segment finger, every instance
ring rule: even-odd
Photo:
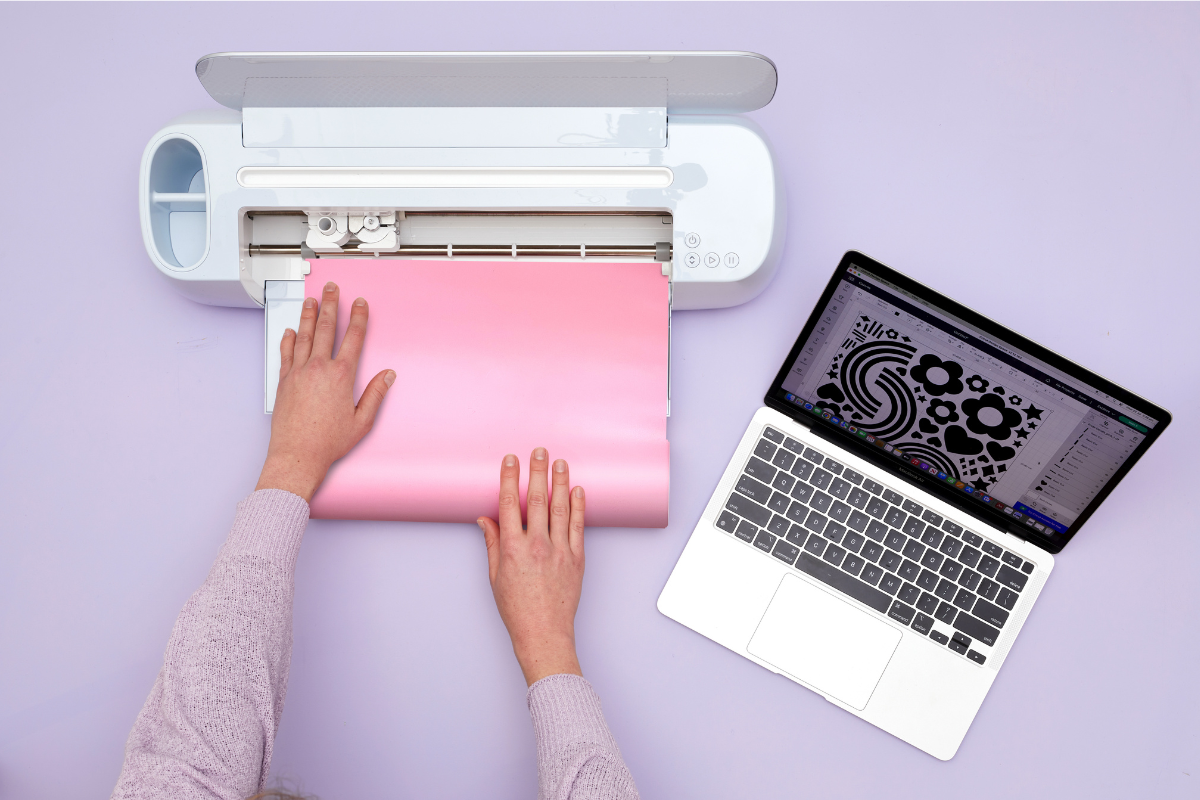
[[[339,292],[337,285],[329,281],[324,287],[319,314],[315,326],[311,357],[331,358],[333,345],[336,332]]]
[[[293,362],[296,339],[296,332],[290,328],[286,328],[280,343],[280,357],[281,355],[279,378],[281,380],[290,372]]]
[[[363,436],[372,428],[378,411],[388,390],[395,380],[396,373],[389,369],[381,372],[374,377],[364,390],[357,404],[355,415],[355,419],[362,428]]]
[[[582,558],[584,553],[584,531],[585,497],[584,489],[577,485],[571,493],[569,535],[569,541],[571,550],[577,558]]]
[[[520,470],[519,461],[514,454],[507,454],[503,461],[501,471],[498,520],[502,536],[509,536],[522,533],[522,524],[519,491],[519,480]]]
[[[348,327],[338,351],[337,359],[349,362],[357,368],[365,338],[368,315],[368,305],[364,298],[360,297],[353,302]]]
[[[494,584],[496,578],[500,555],[499,541],[500,537],[500,530],[498,524],[490,518],[480,517],[476,522],[483,531],[487,553],[489,570],[489,580]]]
[[[558,547],[567,548],[569,544],[569,524],[570,518],[569,483],[568,465],[565,460],[559,459],[553,462],[551,477],[552,482],[550,506],[549,535],[552,542]]]
[[[530,535],[538,535],[548,538],[548,498],[547,483],[548,455],[545,448],[539,447],[532,451],[529,469],[529,478],[526,502],[527,529]]]
[[[316,298],[306,298],[304,302],[296,339],[293,362],[295,366],[303,365],[310,358],[313,342],[313,337],[318,311],[318,306]]]

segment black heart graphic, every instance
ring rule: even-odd
[[[895,371],[900,375],[902,376],[906,375],[907,371],[906,368],[901,367],[897,367]]]
[[[928,434],[933,434],[938,432],[938,427],[927,419],[922,417],[919,421],[919,426],[922,431]]]
[[[936,447],[941,447],[942,443],[938,437],[931,437],[926,441],[930,444]]]
[[[995,461],[1004,461],[1013,458],[1016,454],[1016,450],[1012,448],[1004,446],[992,441],[988,441],[987,446],[988,452]]]
[[[841,389],[834,383],[828,383],[817,389],[817,396],[826,400],[831,400],[839,404],[845,400],[845,396]]]
[[[983,443],[969,435],[960,425],[951,425],[946,428],[944,434],[946,447],[950,452],[962,455],[975,455],[983,451]]]
[[[857,412],[852,413],[852,418],[856,420],[861,420],[863,416]]]

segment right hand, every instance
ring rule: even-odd
[[[547,491],[548,453],[540,446],[532,452],[527,499],[527,530],[522,527],[519,487],[520,465],[515,455],[505,455],[501,469],[498,522],[483,516],[477,520],[485,535],[491,584],[499,613],[510,635],[515,653],[528,685],[552,674],[582,675],[575,650],[574,619],[580,598],[584,568],[584,492],[581,486],[570,490],[568,464],[561,459],[553,463],[552,487]]]

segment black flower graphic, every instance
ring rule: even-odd
[[[968,388],[975,392],[982,392],[986,390],[990,382],[978,375],[973,375],[965,381]]]
[[[1019,406],[1023,402],[1022,398],[1014,394],[1009,399],[1009,403],[1014,406]]]
[[[928,415],[939,423],[944,424],[958,421],[961,417],[957,412],[955,403],[938,399],[933,399],[926,411]]]
[[[963,372],[961,365],[951,360],[943,361],[937,356],[933,354],[925,354],[920,360],[919,364],[911,369],[910,374],[913,379],[921,383],[925,392],[932,396],[937,397],[946,394],[957,394],[963,392],[963,384],[961,380]]]
[[[985,434],[995,440],[1004,441],[1010,437],[1014,426],[1020,424],[1022,419],[1019,412],[1006,406],[1003,398],[992,394],[987,394],[977,398],[969,398],[962,401],[961,408],[967,416],[967,428],[977,434]]]

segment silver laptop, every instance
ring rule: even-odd
[[[1053,568],[1058,553],[1171,420],[1166,411],[865,256],[846,253],[738,446],[659,599],[662,613],[940,759],[953,758]]]

